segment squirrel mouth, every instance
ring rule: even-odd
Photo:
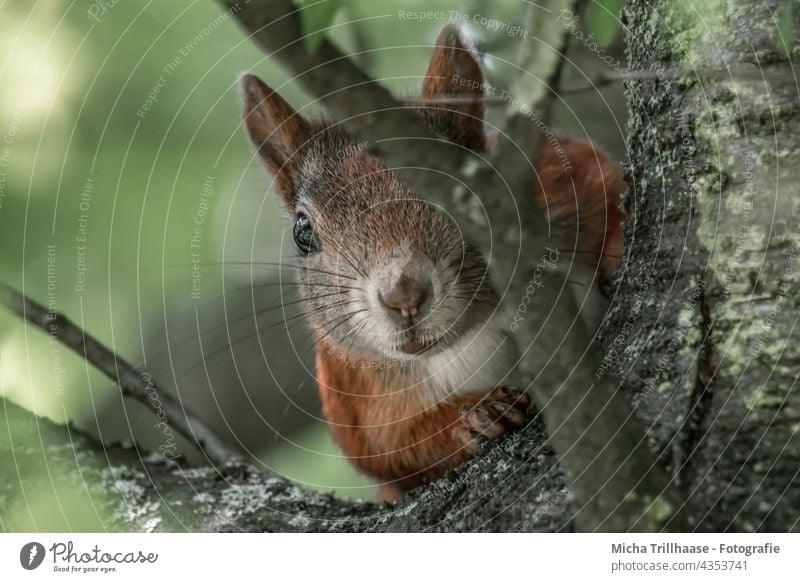
[[[411,339],[410,341],[400,346],[399,345],[399,350],[404,353],[411,355],[418,355],[430,349],[438,343],[438,338],[430,341],[421,341],[417,339]]]

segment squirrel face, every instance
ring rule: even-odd
[[[362,152],[352,159],[338,160],[329,166],[324,159],[308,165],[315,179],[305,182],[292,206],[296,222],[313,231],[314,244],[307,253],[300,237],[301,264],[308,268],[299,272],[301,290],[312,327],[332,344],[362,353],[401,358],[434,353],[486,318],[497,301],[489,283],[486,265],[477,251],[465,243],[455,225],[430,205],[418,199],[402,187],[394,176],[369,155]]]
[[[490,283],[486,265],[478,249],[463,239],[454,222],[407,190],[392,172],[337,125],[306,120],[256,76],[245,75],[242,81],[247,129],[293,218],[295,240],[301,255],[300,288],[309,321],[322,342],[378,357],[421,358],[442,351],[485,322],[500,301]],[[446,26],[439,37],[422,85],[422,98],[482,96],[484,85],[477,54],[454,26]],[[483,150],[487,144],[483,123],[483,103],[468,102],[419,108],[425,122],[439,134],[464,148]]]
[[[463,239],[455,224],[432,206],[416,197],[376,158],[368,153],[363,145],[355,144],[341,128],[327,123],[306,121],[259,79],[249,75],[244,78],[246,124],[251,137],[275,179],[277,190],[287,205],[293,223],[293,233],[299,256],[299,287],[308,318],[320,341],[372,357],[407,359],[434,354],[461,338],[468,330],[483,323],[497,304],[497,297],[490,284],[487,267],[478,250]]]

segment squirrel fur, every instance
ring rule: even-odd
[[[324,413],[337,443],[356,468],[378,481],[382,499],[391,500],[423,482],[437,478],[475,453],[480,437],[495,438],[524,424],[531,398],[515,386],[516,348],[494,315],[499,299],[488,277],[488,267],[478,249],[463,239],[452,221],[408,190],[379,160],[360,147],[338,125],[302,118],[287,102],[255,76],[245,75],[243,82],[246,130],[275,181],[276,189],[295,219],[294,234],[300,252],[299,289],[316,342],[316,376]],[[559,140],[558,147],[546,141],[531,182],[531,194],[550,222],[577,233],[583,259],[596,268],[598,286],[606,289],[619,263],[622,247],[620,197],[626,188],[621,167],[587,141]],[[475,151],[487,150],[490,141],[484,128],[484,105],[479,99],[455,104],[426,104],[436,97],[481,97],[484,85],[478,56],[456,27],[448,26],[441,32],[423,82],[421,114],[430,127],[448,140]]]

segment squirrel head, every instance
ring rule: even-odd
[[[273,90],[252,74],[242,78],[245,124],[250,137],[275,182],[275,188],[287,207],[300,260],[299,286],[308,319],[321,341],[358,353],[402,359],[423,357],[447,348],[473,327],[483,324],[499,301],[489,281],[487,266],[478,250],[463,238],[454,221],[410,191],[382,162],[349,136],[339,125],[304,118]],[[481,95],[484,87],[476,54],[454,27],[447,26],[440,35],[423,83],[423,98]],[[463,147],[477,150],[485,148],[482,103],[424,105],[419,110],[431,128]]]

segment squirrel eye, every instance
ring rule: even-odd
[[[298,214],[293,230],[294,241],[299,250],[304,254],[308,254],[315,251],[319,250],[319,246],[316,239],[311,222],[305,214]]]

